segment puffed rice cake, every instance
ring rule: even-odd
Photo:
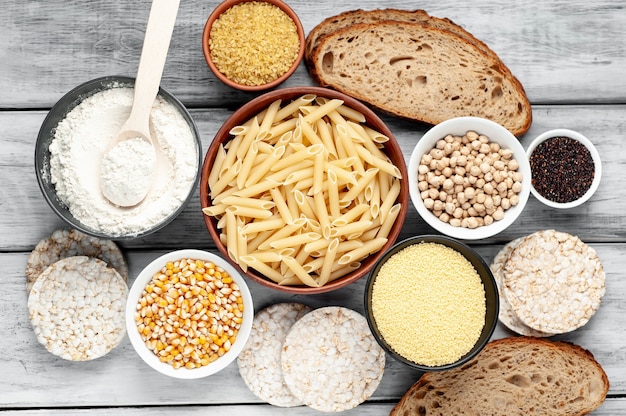
[[[125,335],[125,304],[128,293],[128,286],[116,270],[107,266],[104,261],[86,256],[74,256],[62,259],[54,263],[44,270],[34,284],[28,298],[29,317],[38,340],[51,353],[67,360],[76,361],[84,361],[102,357],[119,344]]]
[[[257,313],[254,318],[250,336],[244,348],[238,357],[237,361],[240,374],[245,383],[252,393],[262,400],[275,406],[284,407],[292,407],[304,404],[294,396],[284,382],[280,360],[283,343],[288,332],[296,321],[313,309],[309,306],[299,303],[279,303],[267,307]]]
[[[502,270],[503,276],[503,287],[506,298],[522,322],[532,328],[546,333],[559,334],[573,331],[586,324],[598,309],[605,291],[605,273],[595,250],[576,237],[566,233],[553,230],[537,231],[522,240],[512,251]]]
[[[503,277],[502,270],[512,251],[523,239],[523,237],[512,240],[506,244],[496,255],[492,261],[490,268],[497,284],[500,304],[499,313],[499,321],[511,330],[521,335],[540,337],[548,337],[554,335],[533,329],[525,324],[519,319],[509,303],[503,291]]]
[[[354,408],[369,398],[377,388],[384,372],[385,362],[385,354],[372,335],[365,317],[355,311],[342,307],[330,306],[317,309],[307,314],[294,324],[285,339],[281,359],[281,365],[285,382],[293,394],[306,405],[317,410],[327,412],[337,412]]]
[[[128,282],[128,267],[124,257],[118,246],[112,241],[87,235],[75,229],[60,229],[55,231],[47,238],[41,240],[30,254],[27,260],[25,273],[27,278],[27,290],[29,294],[34,283],[41,273],[50,265],[63,258],[75,256],[85,256],[97,258],[104,261],[111,267],[115,268],[120,275]]]

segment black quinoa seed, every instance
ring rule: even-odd
[[[582,197],[591,186],[595,174],[594,163],[590,151],[580,142],[568,137],[553,137],[539,144],[531,154],[530,161],[532,180],[532,185],[539,194],[548,200],[559,203],[565,203],[574,201]]]

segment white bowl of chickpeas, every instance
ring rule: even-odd
[[[250,292],[242,276],[227,261],[216,255],[202,250],[186,249],[168,253],[159,257],[146,266],[136,278],[129,292],[126,307],[126,324],[128,336],[135,350],[145,363],[162,374],[181,379],[195,379],[209,376],[218,372],[235,360],[243,348],[251,332],[254,309]]]
[[[531,183],[530,165],[525,151],[518,139],[504,127],[492,121],[477,117],[458,117],[443,122],[434,126],[421,137],[411,155],[408,168],[409,190],[412,202],[422,219],[437,231],[454,238],[472,240],[487,238],[502,232],[517,219],[523,210],[530,193]]]

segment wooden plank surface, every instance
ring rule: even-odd
[[[370,9],[379,7],[422,8],[434,16],[450,18],[490,46],[521,81],[533,103],[624,102],[626,95],[626,79],[622,76],[626,61],[626,14],[621,0],[516,2],[511,0],[487,1],[465,1],[447,0],[412,3],[396,0],[382,2],[373,0],[332,2],[294,0],[289,3],[299,15],[306,33],[324,18],[342,11],[358,8]],[[135,75],[149,7],[147,0],[124,2],[110,0],[88,1],[35,1],[3,0],[3,12],[0,16],[0,27],[5,35],[0,38],[0,60],[4,70],[0,71],[0,108],[42,108],[50,106],[67,91],[79,83],[104,75]],[[209,106],[236,105],[250,95],[236,92],[218,83],[207,68],[201,49],[201,39],[204,22],[218,1],[190,0],[181,3],[162,84],[191,106]],[[285,85],[299,85],[311,83],[302,66]]]
[[[140,361],[127,340],[108,355],[92,362],[72,363],[54,357],[38,344],[27,318],[24,270],[28,255],[38,241],[64,225],[46,204],[35,180],[33,157],[37,132],[50,107],[67,91],[86,80],[106,75],[135,75],[150,1],[0,0],[0,229],[0,260],[3,265],[3,295],[0,300],[0,349],[6,356],[0,363],[0,410],[6,415],[114,415],[218,414],[311,415],[319,413],[306,408],[282,409],[262,404],[245,386],[234,363],[217,376],[197,381],[172,380],[153,371]],[[522,82],[532,103],[534,120],[530,131],[520,139],[524,148],[542,131],[563,127],[580,131],[595,143],[603,160],[604,178],[595,196],[582,207],[562,212],[546,208],[531,196],[524,212],[512,227],[495,237],[472,243],[488,262],[505,242],[537,230],[553,228],[580,236],[597,250],[607,272],[607,292],[601,308],[588,325],[575,332],[553,338],[572,341],[590,350],[606,371],[611,383],[608,400],[594,415],[626,415],[626,281],[622,275],[626,266],[626,188],[623,184],[626,156],[623,146],[626,117],[626,10],[622,0],[517,2],[512,0],[428,1],[407,4],[403,1],[348,0],[343,2],[290,0],[290,4],[299,15],[307,32],[325,17],[347,10],[384,7],[421,8],[438,17],[449,17],[489,45]],[[181,3],[162,84],[191,108],[206,150],[219,127],[237,107],[256,95],[231,90],[215,80],[203,59],[200,40],[205,19],[219,1],[189,0]],[[181,248],[215,249],[203,223],[197,191],[180,217],[160,232],[136,240],[120,242],[129,262],[132,280],[143,266],[164,252]],[[345,415],[385,415],[420,374],[388,359],[383,379],[372,399]],[[250,282],[256,309],[281,301],[300,301],[314,306],[343,305],[363,313],[364,280],[335,292],[313,296],[293,296],[273,291]],[[382,116],[402,146],[407,162],[415,143],[430,126]],[[400,238],[432,232],[411,206]],[[303,65],[283,86],[313,85]],[[494,339],[514,335],[499,325]]]

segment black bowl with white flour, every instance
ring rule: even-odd
[[[73,227],[89,235],[106,238],[125,239],[140,237],[154,232],[166,226],[182,211],[191,198],[198,184],[202,153],[200,135],[194,122],[184,105],[170,93],[161,88],[153,106],[150,118],[150,128],[157,155],[157,169],[154,180],[146,197],[141,203],[132,207],[120,207],[113,204],[104,197],[100,183],[100,165],[107,144],[116,134],[129,115],[133,100],[134,77],[109,76],[92,80],[78,86],[61,98],[51,109],[40,128],[35,150],[35,166],[38,182],[45,199],[56,214]],[[123,154],[117,164],[123,166]]]

